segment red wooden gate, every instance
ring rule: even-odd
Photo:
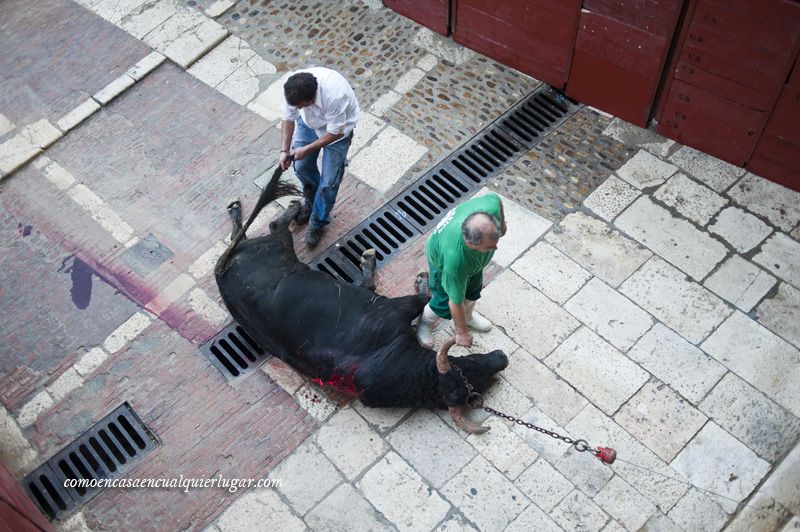
[[[800,55],[795,62],[792,76],[781,92],[777,103],[757,144],[754,152],[747,166],[754,173],[768,177],[773,180],[795,190],[800,190]]]
[[[709,153],[739,166],[744,166],[752,155],[795,60],[800,44],[800,3],[788,0],[691,0],[671,71],[662,100],[657,131],[666,136]],[[777,133],[766,140],[756,161],[770,158]],[[780,118],[774,127],[780,129]]]
[[[642,127],[647,125],[668,53],[681,11],[683,0],[584,0],[577,34],[566,92],[572,98],[599,108]]]
[[[450,13],[449,0],[383,0],[383,4],[394,11],[423,25],[445,36],[449,35],[449,19]]]
[[[454,0],[452,8],[454,12],[453,40],[560,89],[566,85],[581,0]]]

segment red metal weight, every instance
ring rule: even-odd
[[[617,455],[616,451],[612,448],[608,447],[598,447],[597,452],[595,456],[603,462],[608,464],[612,464],[615,462]]]

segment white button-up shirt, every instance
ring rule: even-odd
[[[318,85],[316,95],[312,105],[299,109],[290,105],[283,96],[282,120],[296,121],[298,117],[302,117],[303,122],[315,131],[320,139],[327,133],[349,135],[353,130],[358,120],[359,112],[359,105],[353,90],[347,81],[339,72],[323,67],[314,67],[289,73],[283,79],[284,83],[291,75],[302,72],[308,72],[315,77]]]

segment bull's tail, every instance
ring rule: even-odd
[[[231,241],[227,248],[217,261],[214,272],[216,276],[224,272],[237,246],[254,220],[265,206],[275,200],[281,197],[291,195],[301,196],[304,194],[295,185],[279,181],[283,171],[279,165],[273,173],[272,177],[265,187],[260,195],[255,207],[245,223]]]

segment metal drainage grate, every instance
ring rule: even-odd
[[[65,487],[65,481],[85,479],[89,481],[118,478],[127,472],[146,455],[160,444],[126,402],[97,423],[41,466],[24,478],[23,485],[45,515],[52,519],[69,514],[101,491],[102,487]]]
[[[235,384],[248,374],[258,368],[269,356],[245,331],[242,327],[234,321],[224,328],[211,339],[199,347],[206,357],[226,378],[231,384]]]
[[[400,193],[311,262],[310,266],[349,283],[360,278],[360,253],[369,248],[375,248],[378,269],[432,227],[451,209],[509,166],[577,111],[581,106],[571,101],[558,91],[546,85],[539,88],[513,107]]]

